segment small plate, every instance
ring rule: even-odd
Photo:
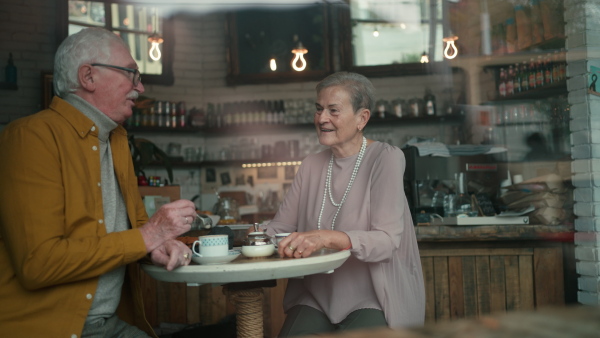
[[[239,256],[241,252],[238,250],[233,249],[235,250],[229,250],[228,254],[227,256],[209,257],[202,257],[198,255],[194,254],[192,257],[192,260],[197,263],[203,265],[217,264],[221,264],[230,262]]]

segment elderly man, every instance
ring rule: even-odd
[[[175,238],[188,230],[196,212],[192,201],[181,200],[165,205],[148,219],[138,190],[125,129],[120,125],[131,116],[135,100],[144,90],[136,64],[123,40],[111,32],[98,28],[88,28],[68,37],[58,49],[55,59],[55,96],[49,108],[11,123],[0,136],[0,267],[0,337],[143,337],[154,334],[144,315],[139,283],[136,277],[136,262],[148,255],[154,264],[165,266],[169,270],[190,263],[191,251]]]

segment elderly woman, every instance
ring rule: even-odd
[[[424,283],[414,228],[403,187],[404,157],[401,150],[388,144],[367,139],[362,135],[374,105],[374,87],[366,77],[355,73],[340,72],[328,76],[317,85],[317,98],[314,122],[320,143],[330,148],[307,157],[299,168],[291,188],[274,218],[266,227],[267,234],[293,232],[279,244],[279,254],[283,257],[303,258],[322,248],[352,251],[349,259],[331,274],[320,274],[289,280],[284,300],[284,307],[287,317],[279,337],[293,336],[362,328],[388,326],[394,328],[423,325],[425,305]]]

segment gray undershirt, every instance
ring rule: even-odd
[[[110,142],[110,133],[119,125],[103,113],[75,94],[68,94],[64,99],[93,121],[97,130],[100,148],[101,178],[101,184],[104,218],[104,223],[107,233],[122,231],[130,228],[124,200],[114,172]],[[113,316],[120,300],[122,286],[125,273],[125,265],[100,276],[94,299],[86,320],[86,325]]]

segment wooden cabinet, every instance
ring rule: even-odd
[[[565,305],[563,270],[563,249],[561,244],[551,244],[539,242],[488,242],[484,243],[462,242],[454,243],[420,243],[420,251],[426,289],[426,322],[473,317],[493,313],[532,309],[549,305]]]

